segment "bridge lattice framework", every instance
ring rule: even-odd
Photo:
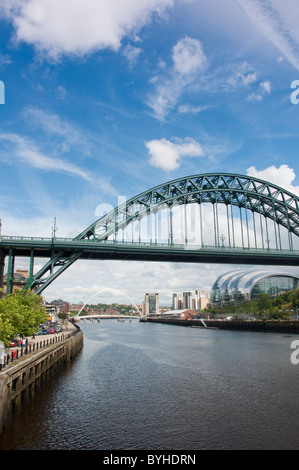
[[[290,265],[297,266],[299,257],[299,198],[294,194],[272,183],[250,176],[227,173],[206,173],[176,179],[154,187],[135,196],[109,211],[72,239],[54,237],[49,238],[1,236],[0,245],[0,283],[3,278],[5,256],[8,257],[6,293],[12,292],[13,285],[15,256],[26,256],[30,258],[29,277],[25,288],[35,289],[36,293],[40,293],[78,259],[106,259],[163,261]],[[50,258],[38,271],[34,274],[34,258]]]

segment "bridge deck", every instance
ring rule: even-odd
[[[34,250],[34,257],[50,258],[52,254],[61,252],[67,257],[72,253],[80,253],[80,259],[125,260],[180,262],[195,263],[255,264],[260,265],[286,265],[299,266],[299,251],[281,250],[267,250],[251,248],[235,248],[208,246],[203,247],[188,245],[153,244],[149,243],[102,241],[96,242],[92,240],[79,240],[64,238],[11,237],[2,236],[0,243],[0,249],[6,257],[12,248],[15,256],[30,256],[31,250]]]

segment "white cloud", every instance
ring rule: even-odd
[[[232,64],[227,67],[229,74],[227,77],[220,79],[221,86],[225,88],[234,89],[241,87],[247,87],[257,81],[257,75],[255,70],[247,62],[243,62],[240,64]]]
[[[14,144],[14,149],[13,154],[17,160],[21,161],[30,166],[36,168],[47,171],[60,171],[72,174],[84,179],[84,180],[91,181],[90,176],[84,170],[73,164],[65,161],[59,158],[52,158],[44,154],[31,142],[27,139],[17,134],[9,133],[2,133],[0,136],[0,140],[6,144]]]
[[[55,135],[57,137],[62,139],[60,151],[64,152],[69,150],[71,146],[76,146],[85,155],[90,155],[90,147],[84,134],[86,134],[86,130],[82,131],[79,127],[75,125],[70,121],[61,119],[58,114],[52,113],[36,108],[26,108],[23,112],[25,119],[30,122],[33,128],[36,127],[45,131],[47,135],[51,136]],[[66,94],[64,87],[59,87],[62,96]]]
[[[147,104],[152,108],[155,117],[160,120],[164,120],[169,111],[175,107],[180,97],[190,84],[194,83],[201,73],[206,69],[208,62],[201,43],[199,40],[188,37],[186,37],[177,42],[172,51],[172,66],[167,74],[163,73],[161,76],[156,76],[150,80],[154,87],[154,92],[148,97]]]
[[[172,292],[181,292],[185,290],[205,290],[210,291],[212,285],[220,272],[225,272],[226,266],[217,266],[217,273],[210,265],[199,265],[193,266],[189,264],[152,262],[124,261],[107,261],[79,260],[68,269],[44,291],[45,298],[50,301],[56,298],[60,298],[74,302],[86,301],[94,294],[101,290],[102,292],[95,296],[92,303],[103,302],[117,302],[127,304],[131,303],[121,292],[126,293],[138,306],[143,302],[146,292],[159,292],[160,305],[171,305],[172,299]]]
[[[258,86],[258,75],[254,67],[245,61],[237,63],[226,64],[212,71],[208,68],[208,59],[204,52],[201,42],[196,39],[186,37],[178,42],[173,48],[172,53],[172,66],[167,70],[166,66],[161,67],[162,73],[153,75],[150,79],[153,89],[147,100],[147,104],[153,111],[154,116],[161,121],[164,121],[169,112],[178,106],[177,110],[181,113],[190,113],[195,114],[207,109],[212,105],[193,106],[184,104],[178,104],[184,95],[184,93],[196,91],[196,101],[203,95],[206,101],[207,94],[219,94],[219,92],[234,93],[240,90],[247,90]],[[259,92],[251,95],[249,100],[262,99],[265,93],[270,93],[271,85],[268,80],[264,80],[259,86]]]
[[[253,93],[251,94],[247,97],[247,101],[260,101],[264,98],[263,97],[261,94],[257,93]]]
[[[142,49],[131,45],[128,45],[124,48],[123,53],[123,54],[127,60],[129,65],[131,68],[135,66],[138,60],[138,58],[142,51]]]
[[[0,53],[0,67],[1,69],[7,66],[8,64],[9,66],[12,62],[11,58],[7,55],[3,54]]]
[[[211,108],[211,105],[197,106],[193,106],[189,104],[183,104],[185,105],[181,105],[178,107],[178,111],[183,114],[188,113],[193,114],[197,114]]]
[[[266,80],[262,82],[261,81],[260,86],[261,90],[265,93],[268,93],[268,95],[271,91],[271,85],[270,81]]]
[[[153,14],[162,15],[174,5],[174,0],[87,0],[83,1],[73,0],[4,0],[0,8],[0,12],[12,21],[15,29],[16,40],[26,42],[35,46],[38,51],[45,53],[55,61],[64,55],[82,56],[104,48],[119,49],[123,37],[135,34],[152,19]]]
[[[293,183],[296,177],[294,170],[287,165],[284,164],[277,168],[273,165],[263,170],[258,171],[253,165],[247,169],[247,175],[250,176],[256,177],[263,180],[267,181],[283,188],[299,196],[299,186],[294,186]]]
[[[270,94],[271,90],[271,85],[270,81],[266,80],[259,84],[259,92],[256,92],[251,94],[247,97],[247,101],[261,101],[263,98],[265,94]]]
[[[204,151],[201,145],[195,141],[191,139],[184,142],[179,142],[173,143],[168,140],[164,139],[154,140],[146,142],[146,146],[151,156],[150,160],[150,164],[156,167],[161,168],[167,171],[176,169],[180,167],[181,159],[184,157],[200,157],[204,155]]]
[[[189,37],[185,37],[176,44],[173,48],[173,53],[172,55],[174,72],[176,72],[183,76],[188,76],[199,73],[198,71],[204,70],[207,64],[207,58],[203,50],[201,43],[197,39],[193,39]]]
[[[249,17],[259,30],[280,52],[295,69],[299,70],[298,48],[298,44],[292,31],[287,27],[282,15],[279,10],[281,4],[286,2],[278,2],[275,9],[273,5],[275,2],[268,0],[238,0],[240,5],[241,5]],[[292,14],[296,18],[296,14],[293,9],[299,6],[292,2],[289,9],[286,5],[284,13],[288,11],[287,15],[289,18]]]
[[[66,87],[60,86],[58,86],[57,89],[57,96],[59,100],[64,101],[66,98],[67,92],[65,88]]]

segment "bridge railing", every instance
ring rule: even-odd
[[[44,237],[34,237],[14,236],[6,236],[2,235],[0,239],[0,243],[2,241],[30,241],[40,241],[49,242],[56,241],[69,242],[73,240],[72,238],[60,238],[54,237],[56,238]]]
[[[0,246],[2,242],[18,242],[22,243],[39,242],[51,243],[60,245],[65,244],[69,245],[70,243],[74,244],[98,245],[107,245],[143,247],[166,247],[170,249],[177,249],[200,250],[204,251],[209,250],[240,251],[240,250],[264,253],[267,252],[288,253],[293,252],[294,254],[299,253],[299,250],[274,247],[265,248],[252,246],[243,246],[215,245],[199,245],[187,243],[176,243],[169,240],[168,242],[144,241],[124,240],[126,241],[112,240],[110,239],[106,240],[102,240],[94,238],[92,239],[78,239],[57,237],[53,238],[41,237],[32,237],[10,236],[2,236],[0,240]]]

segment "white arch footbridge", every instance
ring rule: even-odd
[[[109,288],[103,288],[101,289],[91,296],[81,308],[77,314],[74,318],[74,320],[98,318],[104,318],[102,319],[109,318],[139,318],[144,317],[144,316],[134,301],[125,293],[118,289],[107,287]],[[93,314],[91,315],[80,315],[81,313],[89,302],[95,297],[105,291],[113,291],[121,294],[126,297],[135,308],[137,311],[139,315],[134,315],[136,316],[129,315],[131,316],[121,314],[117,315]]]

